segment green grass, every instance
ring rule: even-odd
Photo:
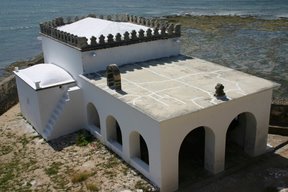
[[[63,164],[59,162],[54,162],[50,165],[51,166],[45,169],[45,173],[50,176],[58,174],[59,170],[61,167],[59,167]]]
[[[135,189],[141,189],[145,192],[151,191],[149,186],[144,182],[139,180],[140,181],[137,181],[135,185]]]
[[[8,154],[13,151],[13,147],[9,145],[3,145],[2,147],[1,145],[0,152],[0,156]]]
[[[24,147],[29,143],[29,139],[25,136],[27,135],[25,135],[20,138],[20,142],[23,146]]]
[[[82,130],[78,132],[76,140],[76,145],[79,146],[86,146],[94,140],[94,138],[89,132],[85,130]]]

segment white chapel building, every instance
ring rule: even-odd
[[[140,172],[164,192],[177,190],[179,185],[180,169],[180,152],[185,144],[189,149],[189,143],[193,146],[193,134],[202,139],[203,145],[195,145],[203,151],[203,167],[213,174],[219,173],[225,169],[225,154],[227,139],[232,140],[243,148],[244,152],[251,156],[255,156],[265,153],[266,149],[269,120],[270,107],[273,89],[276,85],[272,82],[219,65],[199,59],[186,56],[180,54],[180,26],[145,18],[127,15],[107,16],[99,16],[91,15],[84,18],[58,18],[40,25],[44,58],[45,63],[32,66],[28,68],[14,71],[16,79],[21,110],[23,115],[34,127],[39,134],[48,141],[84,128],[88,130],[124,160]]]

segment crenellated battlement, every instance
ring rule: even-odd
[[[94,14],[89,14],[87,17],[97,18],[111,21],[120,22],[128,22],[149,27],[146,31],[142,30],[136,31],[134,30],[130,32],[126,31],[126,32],[122,34],[118,33],[115,36],[111,34],[104,36],[103,34],[98,37],[92,36],[89,42],[86,37],[81,37],[62,31],[56,28],[58,27],[78,21],[86,17],[69,17],[65,18],[60,17],[55,19],[51,21],[45,22],[40,24],[40,29],[41,33],[80,49],[82,51],[86,51],[100,49],[108,48],[138,43],[171,38],[180,37],[181,33],[181,26],[178,24],[174,25],[167,22],[155,19],[147,19],[147,18],[129,15],[124,14],[120,15],[109,15],[105,16],[101,15],[97,16]]]

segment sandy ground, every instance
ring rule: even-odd
[[[0,191],[81,191],[135,191],[139,192],[144,191],[155,191],[156,189],[144,179],[141,175],[124,163],[114,154],[96,140],[83,147],[77,146],[75,143],[77,137],[77,133],[64,137],[48,143],[42,139],[22,117],[20,111],[18,104],[0,117]]]
[[[42,139],[22,117],[20,111],[18,104],[0,117],[0,191],[99,191],[153,191],[157,190],[138,173],[130,167],[96,140],[90,142],[87,146],[81,147],[75,144],[78,133],[67,136],[48,143]],[[261,192],[288,191],[288,136],[275,135],[269,134],[268,144],[272,147],[269,152],[259,157],[253,158],[245,162],[239,162],[239,165],[225,171],[217,175],[210,176],[198,182],[189,183],[179,189],[179,191],[220,192],[232,191],[239,192],[250,191]]]

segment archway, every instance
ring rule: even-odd
[[[178,158],[179,185],[185,185],[185,183],[188,183],[193,182],[201,178],[205,177],[210,174],[209,173],[204,167],[205,159],[205,140],[206,134],[205,127],[199,127],[192,130],[192,131],[188,133],[182,142],[179,152]]]
[[[253,155],[253,153],[255,145],[256,131],[257,123],[255,118],[253,114],[248,112],[244,112],[236,116],[231,122],[227,130],[226,134],[226,138],[225,161],[225,167],[226,169],[234,166],[250,158],[248,157]]]
[[[132,132],[130,135],[130,154],[131,158],[136,158],[140,160],[148,166],[149,166],[149,152],[146,141],[145,140],[138,132]]]
[[[91,128],[96,130],[96,131],[100,133],[101,128],[100,124],[100,120],[98,112],[94,105],[91,103],[90,102],[87,106],[87,116],[88,124]]]
[[[122,134],[120,126],[117,120],[112,116],[108,116],[106,121],[107,129],[107,140],[113,143],[116,143],[122,147]]]

